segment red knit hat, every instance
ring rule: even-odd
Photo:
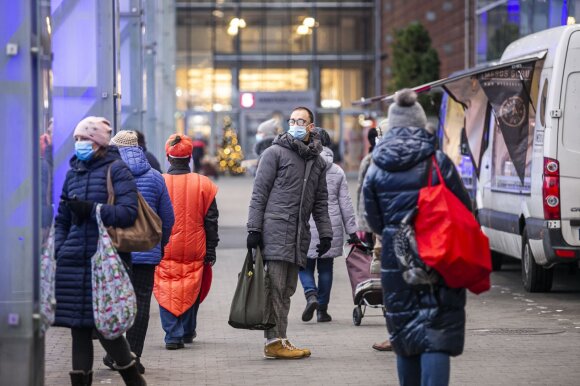
[[[169,137],[166,143],[165,148],[167,155],[173,158],[188,158],[191,156],[193,148],[192,140],[188,136],[179,134],[174,134]]]

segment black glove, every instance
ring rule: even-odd
[[[250,231],[247,238],[247,248],[250,249],[255,249],[259,246],[262,247],[262,234],[259,232],[254,231]]]
[[[322,257],[326,252],[328,252],[331,247],[331,244],[332,238],[326,237],[320,239],[320,243],[316,246],[316,250],[318,254],[318,257]]]
[[[359,238],[356,233],[353,233],[349,235],[349,238],[347,242],[350,244],[357,245],[362,245],[362,241]]]
[[[75,198],[67,201],[66,204],[70,211],[71,211],[73,224],[78,225],[82,224],[85,221],[91,216],[92,210],[94,206],[94,202],[90,201],[79,200]]]
[[[216,253],[215,249],[211,248],[209,249],[207,249],[206,252],[204,263],[212,266],[215,264],[216,260]]]

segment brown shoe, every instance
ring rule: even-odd
[[[304,353],[304,357],[309,357],[311,356],[311,352],[309,349],[303,348],[298,348],[293,345],[288,339],[285,339],[285,343],[290,347],[291,347],[296,350],[302,351]]]
[[[374,349],[380,351],[392,351],[392,346],[390,340],[386,340],[386,341],[373,344],[372,347]]]
[[[288,344],[286,339],[282,339],[269,344],[264,347],[264,357],[268,359],[300,359],[305,357],[305,353],[293,346]]]

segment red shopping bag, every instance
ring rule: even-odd
[[[436,160],[433,155],[432,162],[436,169],[440,184],[433,186],[431,170],[429,173],[428,186],[420,190],[418,202],[418,213],[414,224],[419,255],[427,265],[435,269],[444,279],[447,285],[452,288],[466,288],[477,295],[490,289],[491,257],[488,238],[482,232],[480,226],[473,215],[453,193],[447,188]]]
[[[203,269],[201,286],[200,293],[200,304],[202,303],[209,293],[211,287],[213,274],[212,271],[212,266],[209,264],[204,264]]]

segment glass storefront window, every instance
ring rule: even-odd
[[[372,15],[366,10],[346,9],[341,10],[317,10],[317,25],[316,29],[317,39],[317,51],[323,53],[372,53],[373,45],[372,27],[373,23]]]
[[[547,29],[576,22],[580,15],[576,15],[578,1],[554,0],[549,1],[543,0],[509,0],[502,2],[490,0],[478,0],[477,5],[477,23],[478,27],[477,34],[477,62],[483,62],[498,59],[509,44],[521,37]]]
[[[280,53],[309,53],[312,49],[312,28],[305,26],[304,20],[309,17],[311,12],[305,9],[275,10],[262,10],[243,10],[241,17],[244,21],[245,27],[240,30],[240,48],[242,52],[247,53],[265,54]]]
[[[326,108],[352,107],[352,101],[359,99],[364,93],[363,86],[363,70],[359,69],[321,69],[321,107]]]
[[[281,91],[304,91],[308,89],[308,78],[309,70],[302,68],[298,69],[286,68],[278,69],[241,69],[239,75],[239,88],[243,91],[266,91],[270,92]]]
[[[230,69],[196,68],[178,68],[176,71],[176,83],[177,109],[181,111],[189,110],[212,111],[222,111],[231,109],[232,83],[232,75]]]

